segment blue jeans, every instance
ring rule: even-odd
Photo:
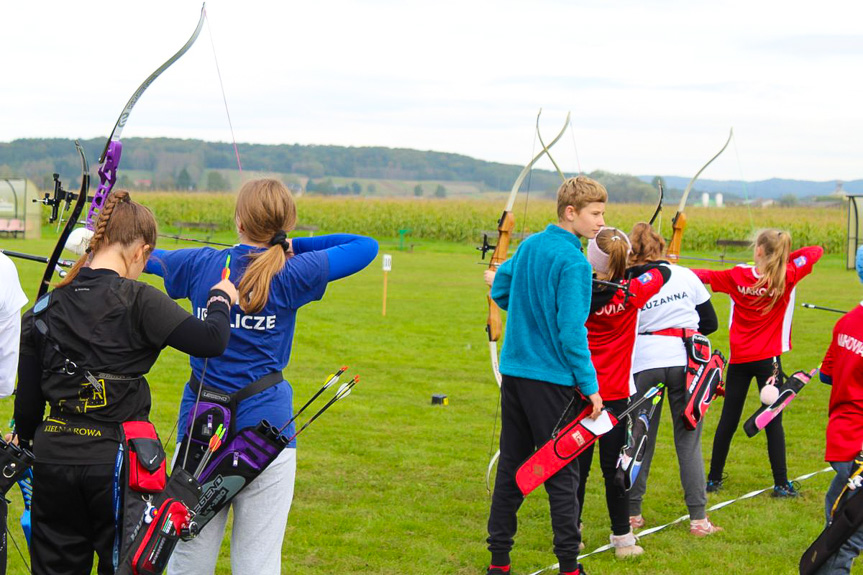
[[[833,554],[816,574],[823,575],[850,574],[853,561],[863,550],[863,528],[861,528],[848,539],[835,554]],[[825,509],[827,521],[829,522],[832,508],[847,482],[850,475],[854,469],[854,461],[829,463],[837,473],[827,491],[825,499]]]

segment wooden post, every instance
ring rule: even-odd
[[[392,260],[391,255],[387,254],[383,254],[383,298],[382,315],[385,316],[386,314],[387,296],[387,286],[388,272],[391,271],[392,264]]]

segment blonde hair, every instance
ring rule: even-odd
[[[774,229],[765,229],[758,232],[752,248],[762,247],[764,256],[758,267],[761,275],[754,286],[755,290],[765,287],[771,300],[762,313],[768,313],[776,304],[783,295],[786,287],[785,283],[788,258],[791,250],[791,237],[788,232]]]
[[[632,246],[632,251],[630,259],[630,265],[641,265],[661,259],[666,247],[665,241],[659,234],[655,232],[651,225],[645,222],[640,222],[635,224],[629,236]]]
[[[607,202],[608,196],[607,192],[604,186],[598,182],[586,176],[578,176],[564,181],[558,190],[557,197],[557,211],[559,220],[563,220],[565,212],[567,206],[573,206],[578,213],[587,205],[594,202]]]
[[[604,228],[596,235],[595,240],[597,247],[604,253],[608,255],[608,267],[605,273],[597,272],[597,278],[605,280],[612,281],[624,278],[630,247],[630,243],[627,239],[626,235],[621,230],[614,228]]]
[[[246,182],[239,191],[235,212],[235,216],[246,237],[253,242],[270,244],[269,248],[262,252],[249,255],[251,261],[238,285],[239,299],[238,304],[245,313],[257,313],[267,304],[271,281],[274,276],[282,270],[287,260],[292,254],[288,251],[285,236],[295,227],[297,219],[297,211],[292,195],[285,185],[279,180],[265,178]]]
[[[80,257],[57,287],[66,286],[75,278],[80,270],[104,247],[118,243],[125,247],[130,246],[140,240],[150,248],[143,256],[147,257],[155,247],[158,234],[156,220],[151,211],[145,206],[131,200],[128,190],[115,190],[108,196],[99,212],[99,216],[85,254]]]

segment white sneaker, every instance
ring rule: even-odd
[[[644,549],[636,544],[637,540],[631,529],[630,532],[624,535],[618,536],[614,534],[610,535],[610,541],[615,550],[615,556],[618,558],[623,558],[632,557],[640,555],[644,552]]]

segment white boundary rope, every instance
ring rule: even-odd
[[[719,503],[710,507],[705,511],[712,511],[720,509],[733,503],[754,497],[771,489],[773,487],[768,487],[747,493],[737,498]],[[689,519],[689,515],[687,514],[663,525],[642,530],[635,535],[637,539],[655,533],[673,525],[677,524]],[[614,547],[610,544],[606,544],[578,557],[578,560],[606,551]],[[833,471],[832,467],[828,467],[814,472],[802,475],[791,481],[803,481],[821,473]],[[538,575],[545,572],[559,568],[559,564],[557,563],[534,572],[530,575]]]

